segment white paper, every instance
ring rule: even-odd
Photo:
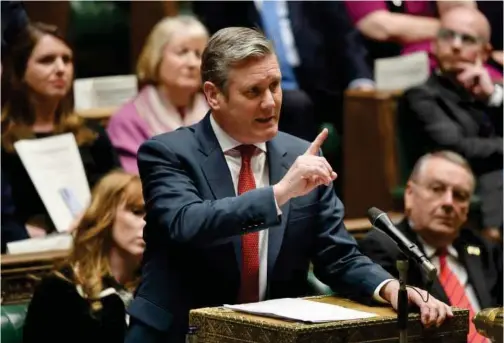
[[[378,59],[375,60],[374,76],[377,90],[403,90],[424,83],[428,78],[430,74],[429,59],[426,52],[417,52],[411,54],[388,58]]]
[[[96,108],[111,107],[118,107],[134,97],[138,92],[137,76],[133,75],[120,75],[118,76],[111,76],[92,78],[78,79],[74,81],[74,98],[76,111]]]
[[[71,248],[73,243],[73,237],[69,234],[66,233],[62,234],[53,235],[41,238],[35,238],[11,242],[7,244],[7,254],[19,254],[41,252],[48,251],[63,250],[67,250]]]
[[[344,320],[353,320],[378,316],[376,314],[354,310],[335,305],[294,298],[284,298],[254,303],[235,305],[223,305],[225,307],[236,311],[265,316],[312,323],[320,323]]]
[[[82,160],[73,134],[69,133],[40,139],[21,140],[13,144],[57,230],[61,232],[67,231],[75,217],[76,206],[84,209],[88,205],[91,195]],[[68,203],[69,199],[62,196],[62,190],[67,189],[72,195],[70,199],[72,203]]]

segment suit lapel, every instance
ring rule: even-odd
[[[425,254],[423,246],[419,241],[416,234],[413,230],[409,225],[407,219],[405,219],[397,226],[402,232],[410,241],[418,246],[421,251]],[[431,286],[430,293],[436,297],[437,299],[446,303],[449,303],[449,300],[445,292],[443,287],[440,282],[437,276],[433,281]],[[428,281],[425,274],[422,271],[416,264],[413,268],[416,268],[421,277],[421,280],[423,287],[428,288]]]
[[[196,126],[195,133],[197,138],[200,143],[200,150],[203,155],[201,164],[201,168],[208,184],[213,194],[215,199],[219,199],[236,196],[230,172],[226,161],[224,155],[213,130],[210,123],[210,112],[208,112],[204,119]],[[241,271],[241,240],[239,235],[231,237],[234,248],[237,264],[237,268]]]
[[[462,243],[455,246],[455,247],[459,254],[460,260],[462,264],[465,268],[468,274],[468,280],[473,287],[477,297],[479,301],[480,307],[483,308],[492,306],[492,302],[490,296],[490,294],[487,289],[485,282],[486,279],[483,273],[483,266],[481,262],[481,256],[468,253],[468,246]]]
[[[272,272],[276,262],[282,244],[290,207],[290,202],[287,202],[280,208],[282,212],[281,221],[279,225],[268,228],[268,266],[267,279],[270,280]],[[280,181],[286,173],[290,166],[285,159],[286,151],[278,143],[279,138],[277,137],[267,143],[267,158],[269,169],[269,173],[270,185],[274,185]]]

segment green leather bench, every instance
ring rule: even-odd
[[[22,341],[23,324],[27,313],[28,303],[20,303],[22,304],[2,305],[1,308],[1,331],[0,335],[2,343],[21,343]],[[333,294],[332,290],[326,285],[319,281],[311,271],[308,275],[309,289],[308,295],[329,295]]]
[[[22,342],[22,335],[24,319],[25,319],[28,305],[29,304],[25,303],[20,304],[4,305],[1,306],[1,343],[18,343]]]

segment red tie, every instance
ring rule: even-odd
[[[252,233],[241,235],[242,251],[242,261],[241,284],[238,301],[240,303],[258,302],[259,298],[259,231]],[[251,166],[251,160],[256,150],[255,145],[242,145],[236,148],[241,154],[242,160],[238,183],[238,196],[248,191],[256,188],[255,181]]]
[[[455,274],[450,268],[447,263],[447,253],[446,249],[441,249],[438,253],[440,265],[440,272],[439,279],[451,303],[451,305],[469,310],[469,332],[467,341],[470,343],[474,343],[487,342],[486,338],[478,334],[476,329],[471,319],[475,316],[474,310],[466,294],[465,289]]]

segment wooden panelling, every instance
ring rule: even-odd
[[[347,91],[345,95],[344,114],[343,158],[344,176],[344,201],[347,218],[363,217],[366,213],[368,208],[374,206],[386,211],[390,211],[394,209],[393,199],[390,192],[399,180],[398,160],[396,150],[395,115],[397,98],[401,94],[396,92],[357,91]]]
[[[64,35],[66,35],[68,26],[70,7],[70,1],[63,0],[63,1],[39,1],[23,1],[23,4],[30,20],[34,22],[43,22],[49,24],[56,25],[62,33]]]
[[[143,0],[141,1],[131,1],[131,21],[131,53],[133,66],[133,70],[136,70],[136,63],[143,46],[151,30],[155,25],[159,21],[166,16],[174,16],[178,14],[178,1],[149,1]]]

